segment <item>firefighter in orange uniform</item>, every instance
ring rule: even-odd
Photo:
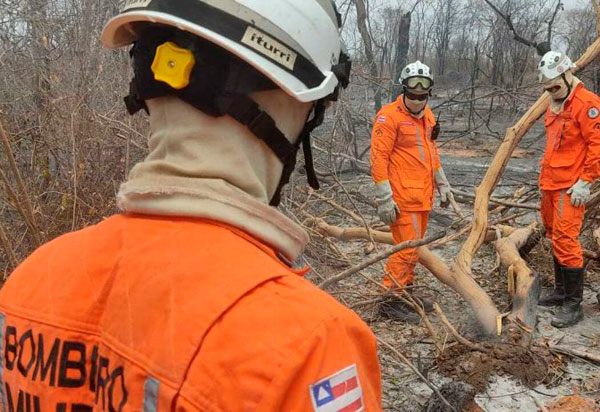
[[[150,118],[149,156],[134,167],[117,194],[117,204],[124,211],[91,227],[59,237],[38,249],[15,270],[0,292],[0,399],[4,410],[65,412],[101,410],[113,412],[132,411],[381,411],[381,388],[375,336],[355,314],[301,277],[306,271],[294,269],[290,263],[299,257],[308,239],[306,232],[273,207],[294,166],[297,149],[303,143],[310,182],[317,185],[310,163],[310,131],[318,125],[328,101],[335,100],[339,85],[346,87],[351,64],[341,48],[339,16],[332,1],[305,0],[300,14],[295,0],[247,0],[242,3],[175,0],[126,1],[124,10],[105,26],[101,40],[109,47],[131,45],[134,75],[126,102],[130,114],[145,108]]]
[[[376,115],[372,133],[371,156],[371,171],[376,187],[377,195],[376,199],[378,215],[383,222],[390,225],[395,243],[422,238],[426,232],[429,214],[433,205],[435,187],[439,191],[441,205],[446,207],[452,194],[449,183],[441,166],[435,140],[439,132],[439,126],[427,103],[434,82],[429,67],[419,61],[407,65],[403,70],[400,79],[403,86],[403,92],[397,100],[383,107]],[[414,269],[418,259],[417,250],[413,248],[397,252],[389,258],[386,267],[388,273],[384,278],[384,285],[391,288],[410,286],[414,279]],[[406,321],[419,321],[419,316],[391,293],[381,306],[381,315]],[[426,311],[432,311],[432,301],[423,296],[421,300]]]
[[[600,98],[585,88],[582,82],[571,73],[575,66],[567,56],[559,52],[550,51],[541,58],[538,66],[540,83],[551,96],[551,102],[545,114],[546,144],[540,177],[540,185],[542,192],[542,202],[541,213],[547,236],[552,240],[555,272],[555,286],[553,292],[540,299],[539,304],[546,306],[560,306],[551,324],[556,327],[567,327],[575,324],[583,318],[582,302],[584,275],[582,251],[579,238],[586,202],[589,198],[591,185],[600,175]]]

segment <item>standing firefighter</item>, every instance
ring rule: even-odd
[[[145,108],[150,118],[149,156],[134,167],[116,197],[123,212],[89,228],[60,237],[37,250],[12,275],[0,292],[0,319],[2,335],[1,396],[4,410],[109,411],[380,411],[380,380],[375,337],[356,315],[304,279],[289,263],[299,256],[309,237],[292,221],[267,204],[276,204],[294,166],[297,148],[303,143],[309,179],[315,185],[310,161],[309,132],[320,123],[326,105],[348,81],[350,63],[340,47],[339,16],[330,0],[304,0],[299,8],[296,0],[148,0],[126,2],[126,9],[108,23],[101,39],[108,48],[130,45],[135,75],[126,102],[130,114]]]
[[[439,191],[442,205],[446,206],[451,195],[450,186],[441,166],[435,140],[439,132],[439,127],[432,112],[427,104],[434,82],[428,66],[417,61],[408,65],[403,69],[400,79],[403,86],[403,93],[393,102],[383,107],[375,117],[372,134],[371,157],[371,172],[376,185],[377,198],[376,199],[378,216],[385,223],[390,225],[395,243],[422,238],[426,231],[429,213],[433,206],[435,186]],[[391,256],[386,265],[387,273],[384,279],[384,285],[391,288],[404,287],[412,284],[414,277],[414,269],[418,259],[416,248],[401,250]],[[393,294],[381,306],[382,315],[407,321],[419,321],[419,316]],[[429,312],[432,308],[432,301],[422,297],[423,308]]]
[[[540,305],[549,306],[561,305],[551,324],[556,327],[565,327],[578,323],[583,317],[582,303],[584,275],[581,244],[578,239],[582,225],[586,202],[589,198],[591,185],[600,175],[600,98],[586,89],[579,79],[573,75],[572,70],[575,66],[567,56],[558,52],[550,51],[543,56],[539,63],[539,80],[543,87],[551,95],[551,103],[545,114],[546,144],[540,177],[540,185],[542,192],[542,204],[541,213],[547,236],[552,240],[555,272],[555,287],[552,293],[539,300]]]

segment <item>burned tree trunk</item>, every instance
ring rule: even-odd
[[[370,35],[367,26],[367,12],[364,0],[355,0],[357,15],[357,25],[363,41],[365,52],[371,75],[375,91],[374,97],[375,103],[375,111],[378,112],[382,105],[381,96],[381,88],[376,83],[378,76],[378,72],[374,54]]]
[[[397,96],[402,91],[399,82],[400,75],[403,68],[407,63],[407,57],[410,40],[411,12],[406,13],[401,15],[398,23],[396,51],[394,62],[394,66],[392,82],[393,86],[393,96]]]

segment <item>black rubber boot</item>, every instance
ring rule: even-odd
[[[380,316],[393,320],[417,324],[421,321],[421,317],[416,313],[412,307],[403,301],[393,293],[391,292],[383,296],[382,302],[380,303],[379,312]]]
[[[576,324],[583,319],[583,311],[581,304],[583,297],[583,293],[584,273],[583,268],[571,268],[563,267],[562,270],[564,277],[565,297],[563,305],[558,310],[556,315],[551,321],[551,325],[558,328],[568,327]]]
[[[557,306],[562,305],[565,296],[564,287],[564,276],[562,272],[562,266],[559,264],[557,259],[553,255],[554,265],[554,280],[555,282],[553,291],[539,299],[538,305],[543,306]]]

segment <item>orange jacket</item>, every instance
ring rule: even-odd
[[[410,114],[404,105],[401,94],[397,100],[381,108],[375,119],[372,133],[371,156],[371,170],[373,179],[377,183],[389,180],[391,184],[394,200],[401,211],[427,211],[432,209],[435,184],[435,172],[441,167],[436,145],[431,139],[431,133],[436,122],[432,111],[426,105],[424,117],[417,119]]]
[[[563,110],[557,115],[548,108],[545,115],[546,137],[546,145],[540,177],[540,185],[543,190],[557,190],[570,187],[580,178],[588,182],[593,182],[600,177],[600,97],[584,88],[580,82],[564,104]]]
[[[204,220],[117,215],[89,228],[62,236],[40,248],[15,270],[0,292],[1,374],[3,410],[40,412],[135,411],[154,412],[178,410],[211,412],[262,411],[321,411],[332,403],[381,412],[380,380],[375,337],[357,316],[283,264],[270,249],[237,229]]]

